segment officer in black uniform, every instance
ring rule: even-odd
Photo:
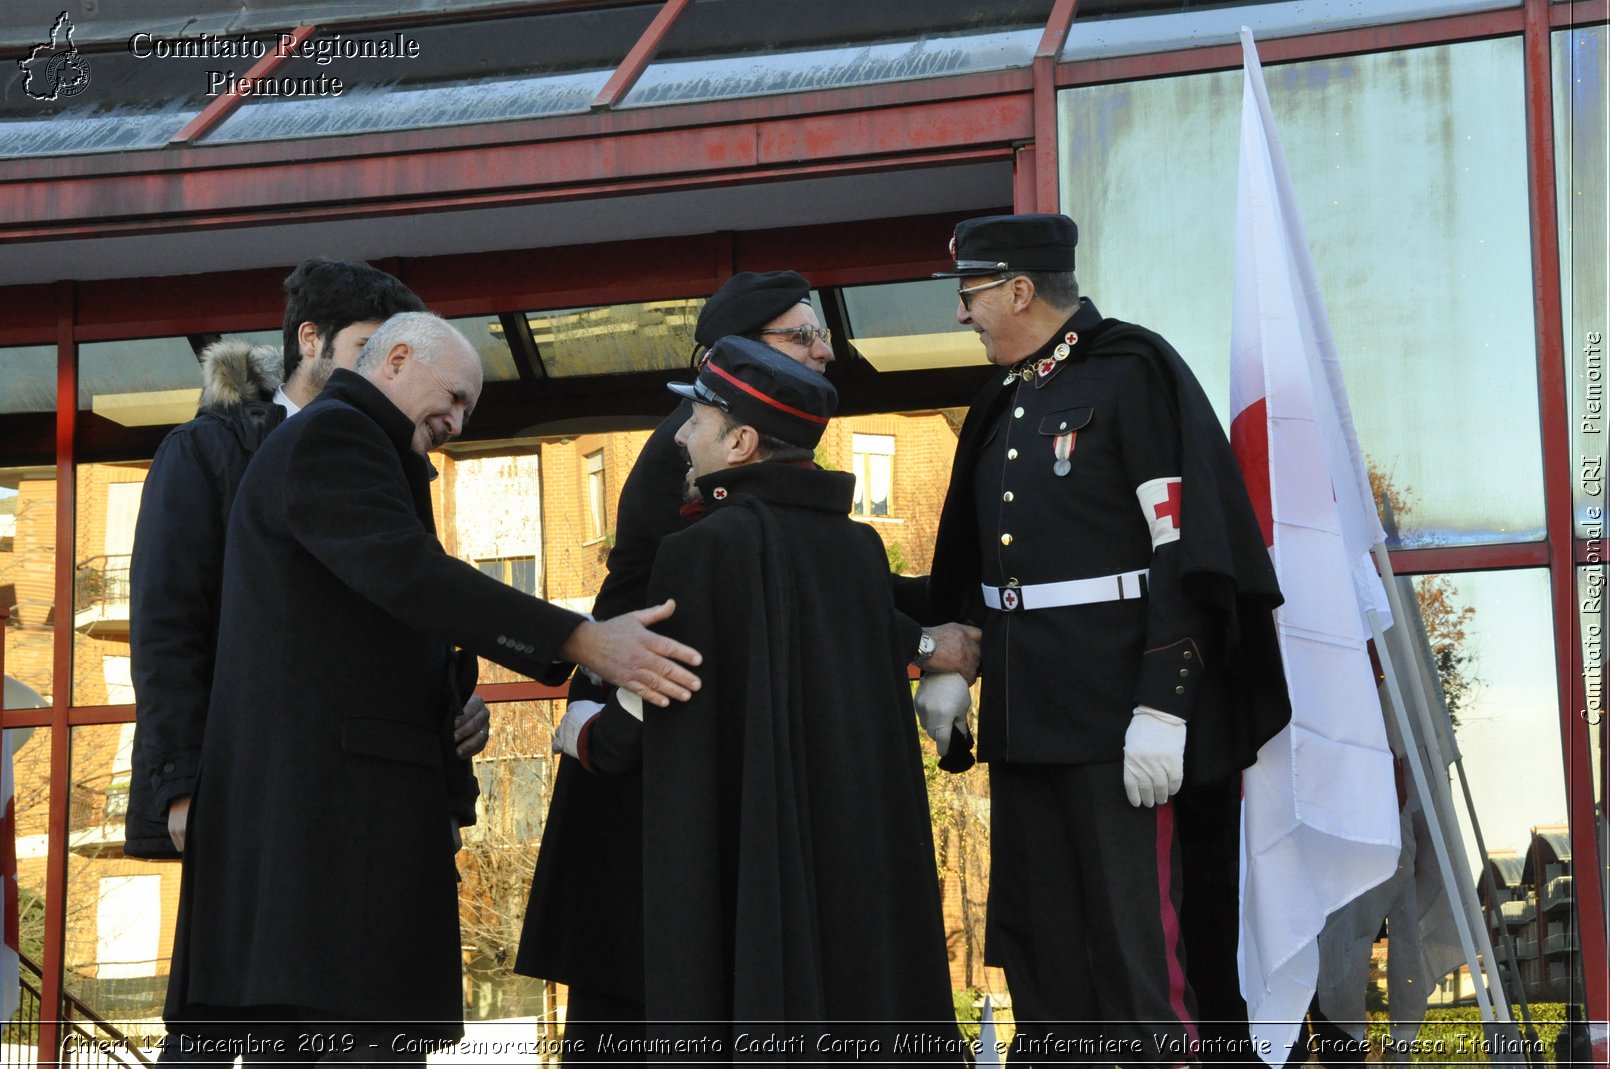
[[[978,757],[991,763],[992,862],[986,960],[1005,969],[1018,1027],[1014,1056],[1019,1065],[1089,1059],[1132,1064],[1188,1061],[1200,1037],[1181,935],[1183,874],[1174,795],[1188,778],[1215,798],[1213,826],[1221,878],[1228,849],[1229,911],[1214,918],[1234,931],[1234,837],[1220,837],[1234,822],[1237,774],[1289,717],[1270,612],[1280,599],[1261,534],[1223,433],[1199,385],[1171,346],[1150,331],[1104,317],[1080,295],[1073,272],[1077,228],[1063,215],[972,218],[957,226],[952,248],[959,287],[958,321],[975,329],[999,374],[986,382],[964,423],[938,538],[929,590],[934,618],[976,620],[984,627]]]

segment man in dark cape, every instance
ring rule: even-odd
[[[635,774],[600,777],[588,774],[573,757],[561,757],[515,966],[518,973],[567,983],[566,1046],[566,1062],[586,1060],[599,1047],[599,1035],[640,1036],[644,1012],[642,858],[643,829],[641,781]],[[650,572],[663,538],[685,529],[693,519],[683,508],[688,457],[674,439],[693,409],[685,398],[650,436],[622,488],[616,518],[616,540],[608,559],[608,574],[592,605],[599,620],[647,606]],[[793,271],[738,272],[705,303],[695,327],[696,352],[705,352],[720,338],[736,335],[762,341],[815,374],[825,374],[833,355],[810,302],[811,283]],[[928,638],[937,641],[931,664],[938,670],[977,672],[976,630],[949,625],[925,631],[914,619],[902,618],[900,640],[910,660]],[[607,689],[579,673],[570,688],[569,702],[596,710],[607,697]]]
[[[683,710],[643,712],[622,692],[589,717],[573,706],[559,732],[583,766],[602,775],[641,769],[643,794],[644,964],[648,1033],[641,1048],[616,1053],[713,1060],[833,1060],[960,1061],[929,818],[906,669],[909,657],[889,583],[886,553],[875,531],[849,519],[855,478],[815,468],[809,457],[837,401],[830,383],[759,343],[731,337],[717,344],[692,388],[698,402],[676,440],[687,447],[703,516],[687,530],[664,539],[650,579],[649,597],[674,592],[680,609],[663,633],[710,649],[701,689]]]
[[[1222,429],[1190,370],[1167,343],[1153,332],[1101,316],[1073,279],[1076,226],[1062,215],[973,218],[958,225],[953,243],[961,322],[976,329],[997,372],[979,391],[961,431],[930,578],[931,619],[978,619],[985,628],[978,757],[992,764],[992,862],[986,960],[1005,969],[1018,1024],[1017,1057],[1024,1063],[1058,1060],[1057,1041],[1073,1033],[1123,1064],[1179,1060],[1219,1037],[1200,1023],[1224,1019],[1245,1035],[1235,965],[1239,773],[1290,716],[1271,613],[1281,600],[1265,545]]]

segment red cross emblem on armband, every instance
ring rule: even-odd
[[[1181,481],[1179,477],[1165,477],[1147,481],[1136,488],[1136,495],[1144,518],[1148,526],[1154,549],[1162,544],[1180,539],[1183,502]]]

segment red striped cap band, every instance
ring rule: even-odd
[[[712,362],[707,362],[700,374],[713,373],[743,392],[753,397],[774,409],[809,422],[825,426],[829,422],[828,418],[816,415],[780,402],[738,379]]]

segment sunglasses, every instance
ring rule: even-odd
[[[784,335],[788,336],[803,348],[810,348],[817,339],[830,346],[832,335],[829,328],[806,325],[802,325],[791,328],[772,328],[758,330],[758,334]]]
[[[1002,286],[1017,276],[1008,276],[991,282],[971,287],[958,288],[957,294],[964,310],[971,311],[971,298],[976,293]]]

